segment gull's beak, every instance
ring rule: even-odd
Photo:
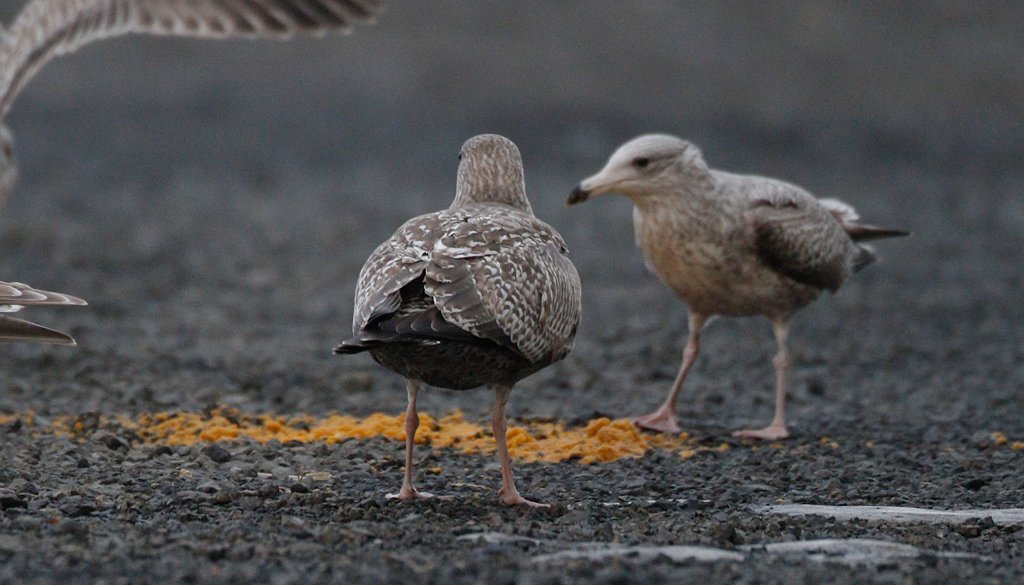
[[[569,206],[586,201],[589,197],[590,193],[582,187],[582,183],[574,188],[566,202],[566,205]]]
[[[567,206],[574,205],[586,201],[592,196],[607,193],[611,190],[618,181],[609,179],[606,169],[602,171],[580,182],[573,190],[566,202]]]

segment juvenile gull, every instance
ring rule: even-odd
[[[21,283],[0,282],[0,313],[14,313],[28,306],[51,305],[87,305],[85,301],[69,295],[36,289]],[[76,345],[75,340],[67,334],[20,319],[5,315],[0,315],[0,341],[28,341],[64,345]]]
[[[644,135],[620,146],[600,172],[580,182],[567,201],[571,205],[603,193],[620,193],[633,201],[635,237],[650,269],[689,306],[689,339],[683,353],[682,366],[665,402],[653,413],[634,419],[640,426],[666,432],[680,432],[674,409],[684,381],[698,354],[700,330],[712,315],[739,316],[763,315],[771,320],[778,347],[773,362],[776,374],[776,412],[770,425],[762,429],[736,431],[737,436],[776,440],[788,436],[785,420],[786,385],[790,362],[786,341],[789,323],[796,312],[817,298],[823,290],[837,291],[847,278],[875,260],[873,250],[862,242],[867,240],[909,235],[903,231],[863,225],[852,207],[835,199],[818,199],[797,186],[770,178],[733,174],[708,168],[698,147],[678,138],[665,135]]]
[[[408,406],[405,415],[406,445],[405,474],[401,490],[393,496],[404,500],[430,496],[414,489],[412,475],[414,437],[419,423],[415,400],[422,384],[460,390],[489,385],[497,395],[491,419],[503,478],[498,498],[505,504],[540,505],[522,498],[514,484],[507,445],[505,408],[513,385],[521,379],[565,357],[571,351],[580,317],[581,291],[579,277],[559,232],[535,217],[526,196],[521,156],[515,144],[498,135],[480,135],[466,141],[461,148],[455,199],[448,209],[410,219],[374,251],[362,268],[356,288],[352,338],[335,348],[334,353],[345,354],[368,351],[377,362],[407,378]]]
[[[93,41],[131,33],[223,39],[235,37],[285,39],[299,33],[322,34],[328,31],[348,32],[354,22],[372,22],[380,7],[378,0],[32,0],[25,5],[7,31],[0,26],[0,166],[0,203],[6,200],[17,180],[11,133],[2,123],[17,95],[34,75],[52,58],[70,53]]]

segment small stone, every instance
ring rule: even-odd
[[[23,508],[27,507],[27,502],[16,494],[14,491],[7,489],[0,489],[0,509]]]
[[[129,444],[118,436],[106,431],[100,431],[94,434],[93,439],[98,442],[104,445],[111,450],[126,450],[129,448]]]
[[[962,485],[966,488],[972,491],[976,491],[989,484],[990,480],[983,478],[974,478],[967,481]]]
[[[824,396],[826,389],[826,384],[824,380],[818,377],[810,377],[806,383],[806,387],[808,394],[819,397]]]
[[[169,446],[163,445],[158,445],[153,451],[151,456],[156,457],[168,455],[172,455],[174,452]]]
[[[962,536],[966,538],[975,538],[981,535],[983,529],[975,522],[967,522],[956,526],[956,531]]]
[[[212,444],[203,449],[203,452],[208,458],[217,463],[224,463],[230,461],[232,457],[230,452],[226,449],[216,444]]]

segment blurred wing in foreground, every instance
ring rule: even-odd
[[[68,306],[79,306],[88,304],[83,300],[66,294],[35,289],[24,284],[0,282],[0,313],[12,313],[31,306],[49,305]],[[0,314],[0,341],[27,341],[65,345],[76,345],[75,339],[66,334],[28,321]]]
[[[72,52],[93,41],[131,33],[221,39],[236,37],[285,39],[297,34],[322,34],[329,31],[348,32],[354,23],[371,23],[381,8],[377,0],[31,0],[7,30],[0,30],[0,125],[19,93],[33,76],[52,58]],[[17,178],[11,136],[7,128],[0,128],[0,203],[6,198]]]

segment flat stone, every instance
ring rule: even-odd
[[[796,504],[783,504],[755,507],[755,511],[764,514],[780,514],[794,516],[814,515],[834,518],[838,520],[875,520],[902,523],[930,523],[957,524],[970,520],[981,520],[990,517],[995,524],[1002,526],[1024,524],[1024,508],[945,510],[940,510],[909,507],[881,506],[843,506]]]
[[[541,544],[542,541],[527,537],[496,532],[475,532],[458,536],[456,540],[461,541],[482,542],[488,544],[526,544],[535,546]]]
[[[923,555],[932,557],[988,560],[975,554],[923,550],[908,544],[872,539],[855,539],[830,539],[784,542],[744,546],[739,549],[749,552],[790,557],[798,557],[815,562],[851,565],[874,565],[892,561],[917,559]]]
[[[599,547],[568,550],[535,556],[533,561],[537,563],[557,562],[569,560],[581,560],[598,561],[627,558],[643,562],[663,557],[675,562],[697,561],[702,562],[735,561],[744,561],[746,557],[740,553],[728,550],[702,546],[680,545],[649,546],[645,545],[629,546],[612,545]]]

